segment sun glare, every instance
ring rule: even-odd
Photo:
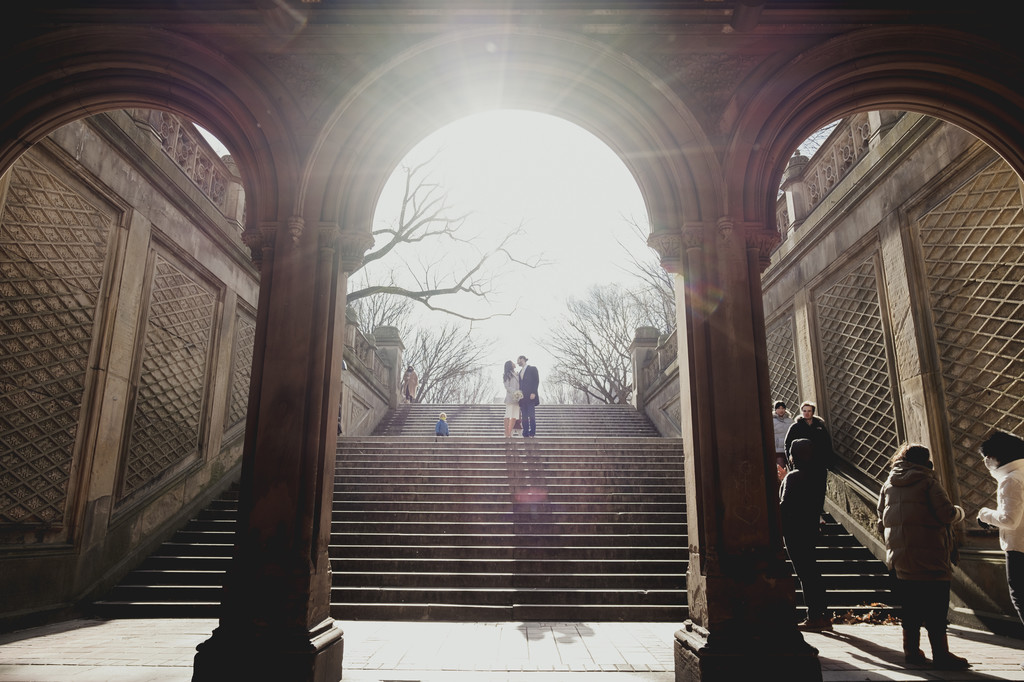
[[[630,223],[631,219],[646,227],[646,211],[638,186],[624,164],[606,144],[582,127],[552,116],[533,112],[504,110],[465,117],[433,133],[412,150],[400,165],[413,166],[437,154],[430,171],[431,179],[442,184],[455,211],[471,213],[468,225],[474,233],[502,235],[521,225],[523,232],[512,245],[518,256],[540,256],[548,264],[501,277],[495,284],[499,291],[490,302],[465,301],[460,304],[485,315],[490,310],[516,310],[510,317],[501,317],[474,324],[482,336],[495,340],[491,355],[495,368],[524,352],[540,367],[552,363],[538,343],[563,310],[566,297],[582,295],[592,285],[631,279],[622,269],[628,261],[618,243],[630,245],[631,251],[642,256],[648,250]],[[396,219],[403,192],[401,172],[397,172],[382,192],[374,222],[375,227]],[[417,261],[440,262],[449,257],[444,244],[434,252],[424,243],[417,254]]]

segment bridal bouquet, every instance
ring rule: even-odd
[[[514,400],[518,401],[522,399],[523,398],[523,394],[521,390],[517,390],[515,391],[514,391],[512,396]]]

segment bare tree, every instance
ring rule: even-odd
[[[581,404],[591,404],[593,401],[589,395],[569,385],[558,366],[552,369],[551,376],[546,379],[544,391],[544,402],[548,404],[570,405]]]
[[[497,389],[500,385],[499,373],[494,368],[482,366],[458,382],[452,395],[450,402],[461,404],[476,404],[491,403],[503,397],[505,388]]]
[[[383,294],[375,296],[370,296],[358,299],[349,304],[356,313],[361,328],[370,332],[380,326],[392,326],[397,328],[401,331],[406,331],[411,318],[415,304],[411,299],[393,295]]]
[[[461,402],[466,396],[466,387],[479,379],[475,378],[484,367],[484,345],[475,341],[471,330],[462,327],[454,321],[449,321],[436,328],[418,326],[411,343],[407,345],[405,356],[406,364],[412,365],[417,371],[419,382],[415,402],[440,403]]]
[[[628,263],[620,268],[636,280],[638,287],[634,292],[633,304],[645,308],[645,316],[653,322],[649,323],[667,334],[676,327],[676,300],[674,275],[670,273],[661,265],[660,256],[654,249],[648,248],[647,257],[639,257],[621,241],[617,241],[623,252],[627,254]],[[642,225],[635,219],[627,219],[637,238],[646,242],[649,230],[646,226]]]
[[[628,403],[633,390],[633,381],[629,349],[638,327],[654,325],[645,306],[637,306],[634,302],[637,296],[643,296],[642,291],[634,291],[615,284],[592,287],[583,298],[569,298],[566,313],[544,344],[556,359],[552,378],[583,394],[586,402],[607,403]]]
[[[457,212],[449,201],[449,195],[441,185],[430,180],[429,169],[438,157],[439,151],[423,162],[413,167],[403,167],[404,179],[403,197],[397,218],[391,223],[373,230],[374,246],[364,256],[361,268],[365,268],[356,288],[349,291],[347,301],[350,305],[362,299],[384,295],[405,298],[433,310],[471,321],[512,314],[514,308],[478,317],[439,302],[458,295],[489,301],[495,292],[495,282],[504,274],[519,267],[535,268],[543,263],[538,257],[528,260],[515,256],[509,246],[523,232],[518,226],[490,242],[467,223],[470,214]],[[425,243],[433,245],[432,253],[413,262],[409,246]],[[446,246],[445,258],[437,258],[438,244]]]

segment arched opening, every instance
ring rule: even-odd
[[[405,362],[417,368],[417,403],[480,403],[500,400],[502,366],[525,352],[533,364],[544,369],[545,403],[625,403],[633,401],[629,349],[637,327],[656,327],[662,335],[672,332],[675,303],[669,276],[647,277],[659,270],[657,255],[647,247],[647,211],[633,177],[611,149],[584,129],[553,116],[526,111],[498,110],[461,119],[431,134],[405,157],[385,187],[374,217],[375,241],[358,272],[350,277],[348,304],[357,310],[360,329],[369,334],[379,325],[398,326],[405,344]],[[582,320],[606,323],[601,337],[554,332],[562,323]],[[461,351],[452,354],[439,344],[457,340]]]
[[[243,239],[246,204],[242,175],[232,157],[212,148],[192,121],[170,112],[135,107],[108,111],[65,123],[23,153],[0,179],[0,247],[4,284],[0,296],[0,362],[4,368],[3,417],[0,426],[4,467],[0,530],[7,545],[33,547],[33,557],[11,573],[13,584],[32,585],[31,574],[62,576],[34,589],[18,589],[4,600],[10,614],[22,609],[44,611],[106,592],[113,574],[139,563],[181,522],[179,517],[207,504],[239,476],[254,345],[259,277]]]
[[[832,432],[838,463],[833,501],[846,526],[856,528],[879,557],[885,549],[867,523],[856,523],[858,512],[871,518],[877,495],[890,473],[890,457],[904,441],[927,444],[945,490],[968,514],[960,539],[963,576],[953,580],[954,617],[977,625],[977,613],[988,614],[988,627],[1014,628],[1014,616],[998,570],[990,568],[1000,558],[995,531],[984,531],[973,522],[980,507],[995,507],[995,483],[980,462],[978,447],[995,429],[1018,434],[1022,425],[1017,407],[1024,398],[1024,387],[1019,380],[1024,328],[1020,323],[1021,238],[1024,233],[1020,176],[992,148],[957,125],[922,114],[902,111],[871,111],[845,115],[814,155],[795,154],[786,168],[775,215],[783,239],[763,277],[768,355],[773,396],[795,406],[804,400],[816,401]]]

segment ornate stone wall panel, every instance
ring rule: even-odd
[[[255,316],[246,309],[239,307],[236,313],[230,396],[227,417],[225,421],[225,430],[229,430],[245,421],[247,413],[256,324]]]
[[[0,224],[0,359],[4,384],[0,393],[0,524],[61,526],[65,520],[70,477],[93,336],[93,327],[105,272],[112,219],[28,155],[12,167],[8,193]]]
[[[951,432],[951,438],[962,503],[970,518],[980,506],[994,505],[994,483],[978,459],[978,446],[992,429],[1002,429],[1019,434],[1024,433],[1024,219],[1019,178],[1004,162],[998,161],[981,172],[920,220],[919,228],[933,320]]]
[[[797,414],[796,408],[801,402],[798,386],[795,342],[794,341],[794,322],[792,314],[786,314],[768,325],[766,332],[771,393],[773,402],[777,400],[783,400],[792,414]]]
[[[888,474],[888,461],[898,446],[899,439],[894,394],[894,382],[889,369],[874,256],[870,256],[814,295],[818,342],[831,431],[837,455],[865,475],[869,481],[880,486]]]
[[[154,256],[148,312],[145,326],[136,397],[127,451],[124,458],[119,503],[198,455],[203,417],[212,335],[217,299],[216,292],[196,274],[158,252]]]

